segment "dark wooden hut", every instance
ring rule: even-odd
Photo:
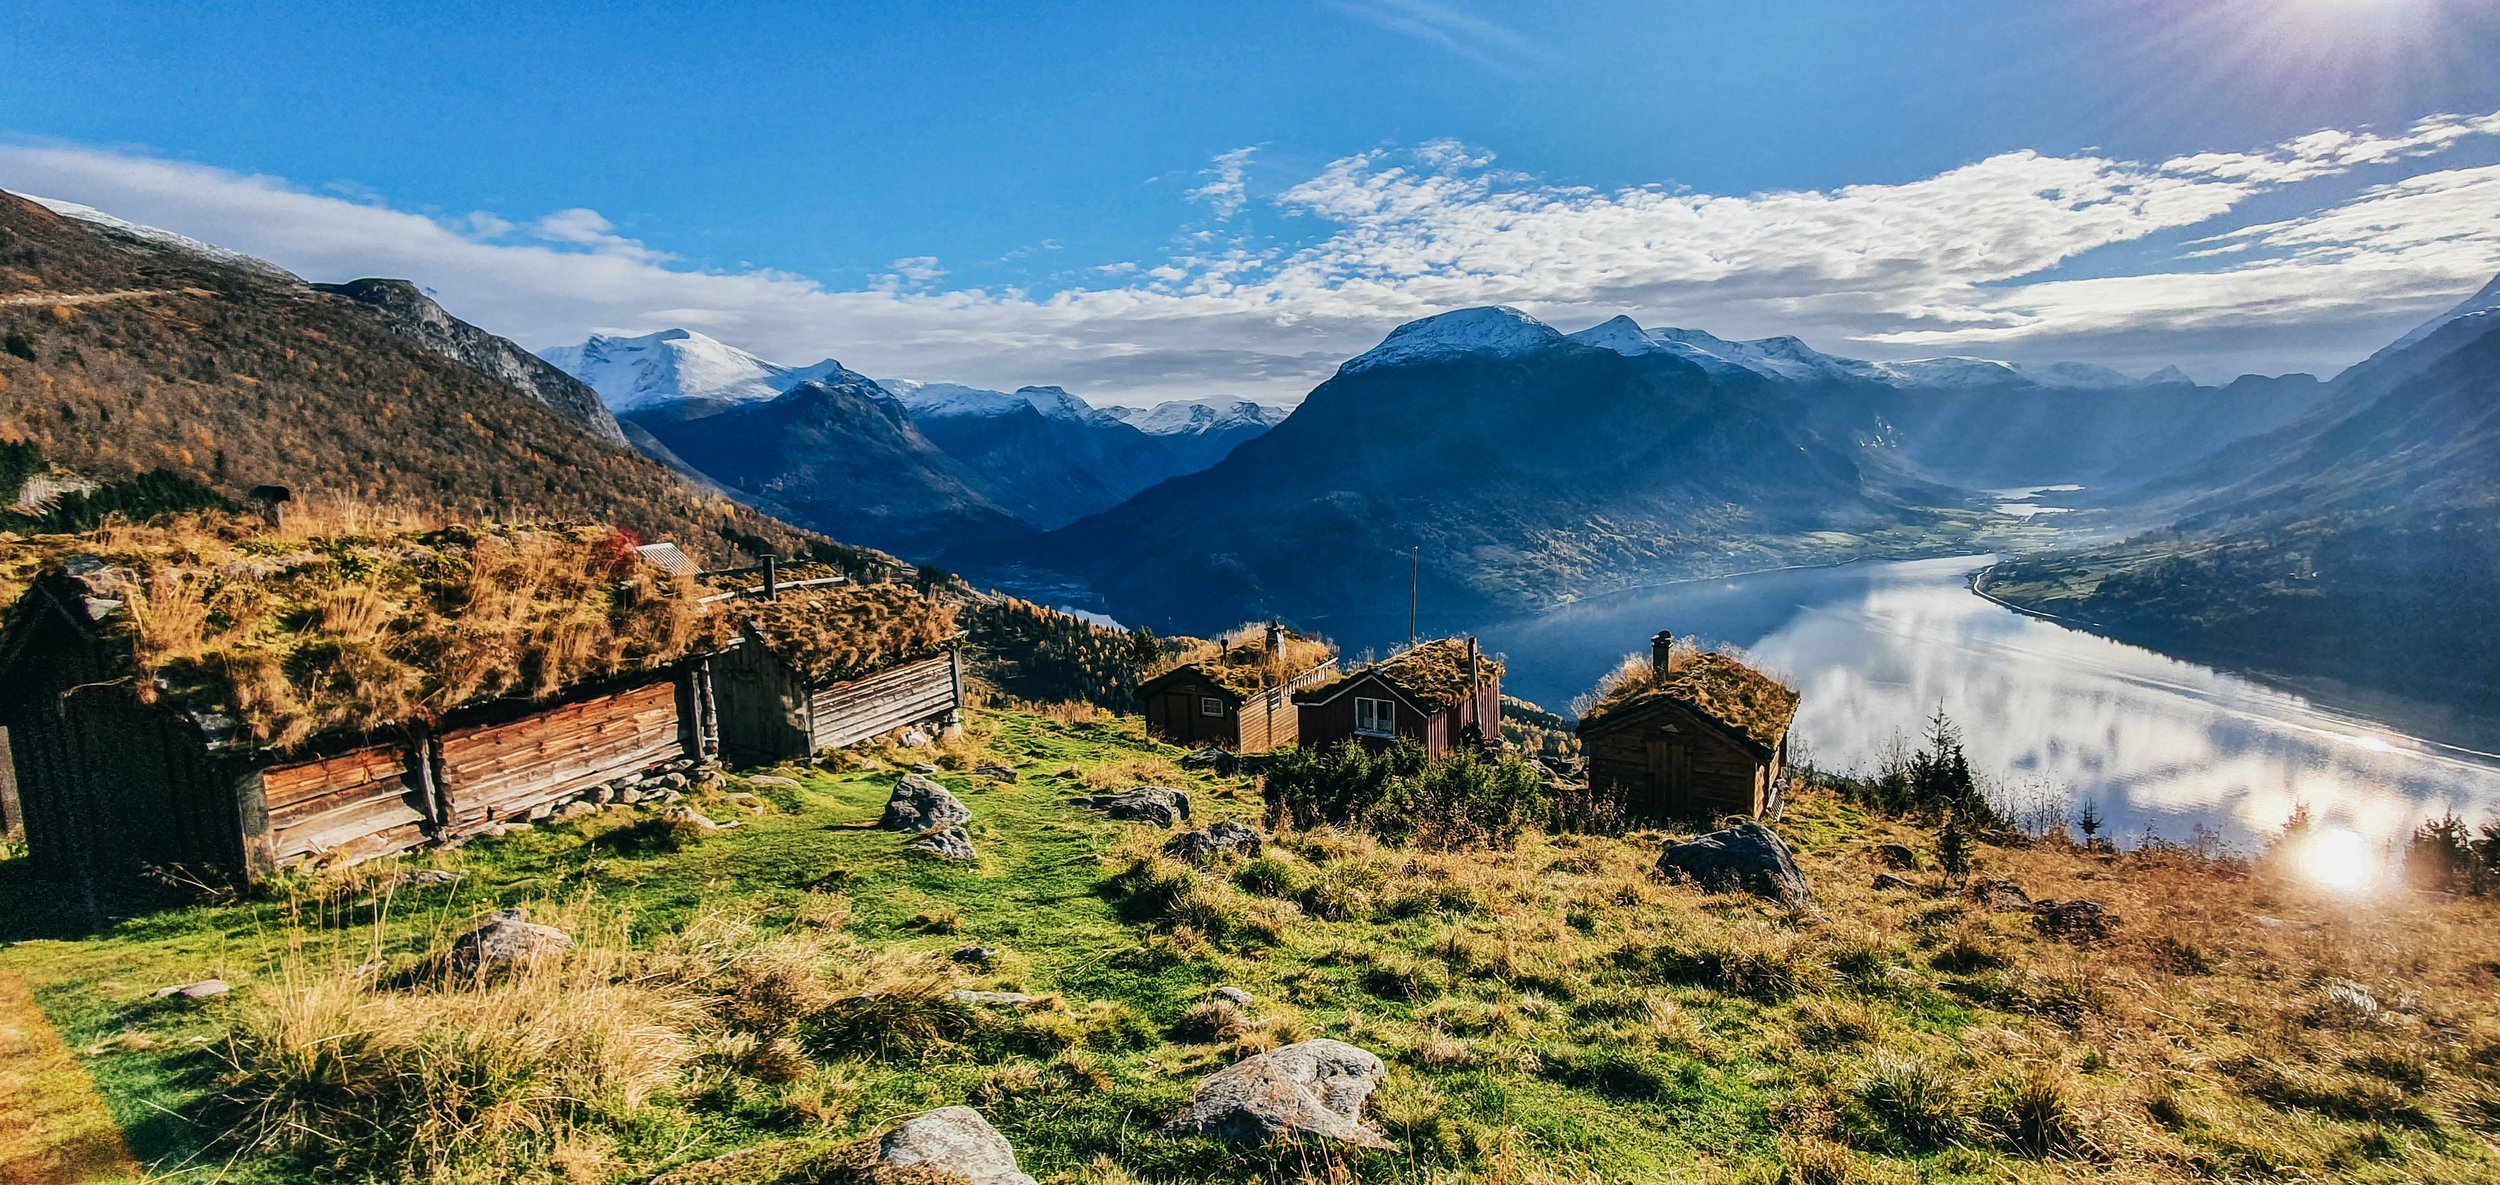
[[[1437,757],[1465,745],[1499,742],[1502,665],[1479,651],[1476,638],[1440,638],[1420,644],[1388,659],[1296,693],[1301,744],[1316,746],[1352,739],[1376,750],[1408,737]]]
[[[711,662],[724,754],[733,762],[754,763],[804,758],[915,725],[958,729],[964,700],[964,666],[952,611],[905,585],[834,585],[739,600],[728,611],[740,621],[740,638]]]
[[[1149,732],[1159,739],[1191,748],[1213,746],[1239,753],[1263,752],[1296,744],[1299,737],[1299,710],[1293,699],[1294,692],[1326,681],[1337,674],[1337,659],[1330,647],[1271,624],[1210,643],[1213,653],[1191,657],[1141,683],[1137,693]]]
[[[0,653],[0,722],[11,734],[10,754],[31,859],[47,875],[107,884],[148,866],[182,869],[194,877],[250,881],[297,860],[352,861],[475,833],[501,822],[543,817],[568,800],[612,797],[629,783],[695,772],[714,750],[700,655],[601,675],[532,700],[492,700],[433,716],[412,714],[357,731],[331,730],[276,747],[258,740],[214,697],[189,696],[134,661],[135,632],[122,622],[135,577],[91,557],[77,557],[40,579],[10,609]]]
[[[1730,656],[1715,653],[1677,654],[1671,633],[1656,634],[1648,669],[1615,685],[1578,725],[1592,790],[1617,794],[1631,817],[1657,821],[1733,815],[1760,817],[1777,810],[1786,756],[1786,739],[1800,699],[1795,691]]]

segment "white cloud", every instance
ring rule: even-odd
[[[1188,191],[1185,196],[1191,200],[1206,203],[1219,221],[1230,221],[1247,203],[1246,175],[1248,166],[1257,149],[1253,146],[1235,149],[1215,156],[1207,169],[1200,170],[1200,175],[1211,178],[1206,183]]]
[[[2498,115],[2431,117],[2395,133],[2326,131],[2254,151],[2195,154],[2157,162],[2011,151],[1908,183],[1727,195],[1644,185],[1611,190],[1558,186],[1497,167],[1491,154],[1450,140],[1341,158],[1267,200],[1322,229],[1297,247],[1190,233],[1165,258],[1076,265],[1085,285],[1048,293],[940,288],[949,273],[931,256],[906,256],[858,290],[766,268],[700,269],[625,234],[591,209],[430,217],[213,167],[74,145],[0,145],[0,186],[77,201],[264,257],[317,280],[395,274],[428,285],[455,313],[534,346],[685,324],[782,360],[834,356],[861,371],[1002,386],[1045,381],[1128,403],[1219,392],[1291,400],[1402,320],[1466,305],[1509,302],[1571,328],[1618,313],[1732,335],[1795,333],[1824,349],[1877,357],[1968,350],[2037,361],[2071,357],[2140,370],[2175,361],[2210,379],[2247,369],[2335,369],[2500,272],[2500,164],[2401,170],[2500,129]],[[1217,157],[1194,196],[1223,217],[1244,208],[1249,148]],[[2296,209],[2301,185],[2366,169],[2373,185],[2290,217],[2244,218],[2251,199]],[[2089,253],[2129,243],[2156,259],[2128,274],[2075,278],[2060,269]],[[2194,234],[2175,248],[2145,241]]]
[[[1451,4],[1430,0],[1330,0],[1333,7],[1376,26],[1434,45],[1455,55],[1501,73],[1522,74],[1526,65],[1543,63],[1551,56],[1542,48],[1512,30]]]

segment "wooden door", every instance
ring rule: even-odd
[[[1678,738],[1663,735],[1650,737],[1647,742],[1647,764],[1650,784],[1663,811],[1680,811],[1688,807],[1691,790],[1691,767],[1689,747]]]

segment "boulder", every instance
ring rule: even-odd
[[[1159,786],[1143,786],[1118,794],[1081,797],[1074,800],[1077,805],[1105,813],[1112,818],[1146,822],[1168,829],[1190,820],[1190,796],[1177,789]]]
[[[1884,867],[1896,871],[1915,870],[1919,864],[1917,853],[1906,845],[1895,843],[1883,843],[1873,849],[1874,858]]]
[[[932,747],[936,742],[927,732],[915,727],[906,729],[900,734],[899,743],[906,748],[920,749]]]
[[[922,832],[957,826],[969,820],[972,814],[947,788],[919,774],[909,774],[899,780],[890,797],[878,827],[888,830]]]
[[[1662,874],[1685,878],[1713,892],[1748,892],[1793,907],[1809,904],[1812,898],[1804,878],[1787,846],[1772,830],[1749,819],[1726,829],[1667,846],[1657,867]]]
[[[1992,909],[2017,912],[2031,910],[2033,903],[2024,890],[2015,881],[1999,878],[1976,881],[1970,887],[1970,894],[1975,901]]]
[[[1002,956],[1002,952],[997,948],[974,945],[968,945],[951,952],[950,959],[957,963],[980,968],[987,968],[997,963]]]
[[[1211,993],[1214,997],[1241,1007],[1246,1007],[1252,1004],[1254,1000],[1252,993],[1234,985],[1218,985]]]
[[[161,988],[154,993],[155,998],[161,999],[180,998],[190,1000],[198,1000],[225,995],[231,990],[230,985],[220,978],[213,978]]]
[[[1209,769],[1221,776],[1230,776],[1239,770],[1239,756],[1219,747],[1209,746],[1197,751],[1184,758],[1180,764],[1186,769]]]
[[[1361,1121],[1361,1107],[1386,1074],[1382,1061],[1367,1051],[1330,1038],[1292,1044],[1244,1059],[1201,1081],[1188,1108],[1166,1128],[1167,1134],[1204,1136],[1231,1143],[1264,1143],[1279,1139],[1323,1138],[1366,1148],[1391,1149],[1387,1138]]]
[[[1035,1179],[1021,1171],[1011,1144],[974,1109],[958,1105],[941,1108],[903,1122],[883,1137],[878,1147],[877,1168],[890,1171],[918,1166],[951,1180],[959,1178],[973,1185],[1036,1185]]]
[[[907,849],[922,852],[948,861],[969,861],[977,859],[977,853],[968,836],[960,827],[948,827],[926,833],[905,844]]]
[[[1256,856],[1263,848],[1264,838],[1257,829],[1233,820],[1221,820],[1202,830],[1184,832],[1173,837],[1165,846],[1164,851],[1200,865],[1208,864],[1227,853],[1247,857]]]
[[[2044,936],[2082,943],[2108,939],[2120,920],[2098,903],[2085,899],[2059,900],[2043,899],[2029,906],[2034,926]]]
[[[489,916],[453,943],[446,957],[447,967],[456,975],[490,975],[536,959],[573,949],[573,938],[560,929],[530,922],[526,910],[516,906]]]

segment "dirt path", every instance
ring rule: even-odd
[[[62,294],[40,293],[0,296],[0,306],[41,305],[45,306],[76,305],[182,294],[200,296],[213,295],[203,290],[195,289],[130,289],[101,292]]]
[[[87,1074],[36,1005],[22,977],[0,971],[0,1181],[12,1185],[97,1185],[108,1182],[141,1182],[145,1177]]]

